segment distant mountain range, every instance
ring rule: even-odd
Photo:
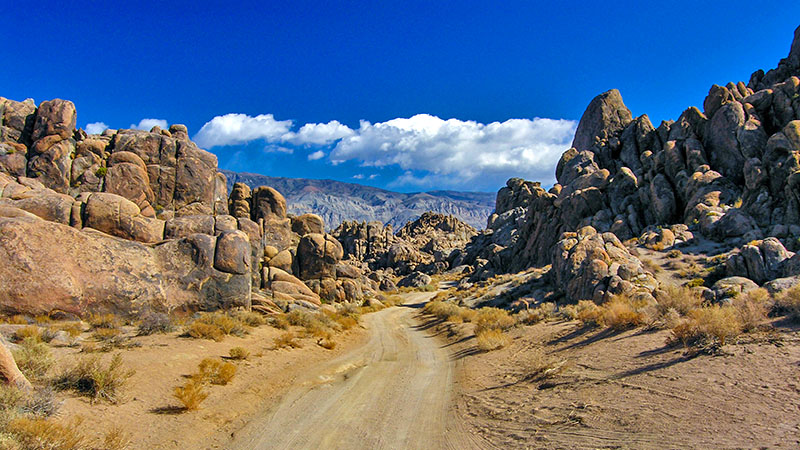
[[[288,211],[293,214],[312,213],[318,214],[325,220],[326,228],[333,229],[346,220],[369,221],[378,221],[392,225],[396,229],[417,218],[427,211],[431,211],[453,215],[477,229],[485,229],[488,216],[494,211],[496,194],[479,192],[437,191],[414,193],[400,193],[357,184],[326,180],[274,177],[249,173],[242,173],[222,170],[228,180],[229,192],[234,182],[242,182],[252,187],[264,185],[275,188],[285,196],[288,204]]]

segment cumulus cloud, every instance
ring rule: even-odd
[[[338,163],[351,160],[360,161],[362,165],[380,167],[396,165],[406,171],[394,182],[398,185],[415,185],[423,187],[445,184],[467,186],[475,180],[485,181],[494,180],[499,183],[513,176],[549,180],[553,180],[553,170],[562,152],[568,148],[577,126],[575,121],[537,118],[533,119],[514,119],[486,124],[455,119],[444,120],[435,116],[421,114],[408,118],[400,118],[373,124],[363,120],[353,136],[343,138],[337,143],[330,155],[331,162]],[[414,171],[426,172],[423,176],[415,175]]]
[[[353,129],[335,120],[325,123],[308,123],[297,128],[291,120],[276,120],[272,114],[253,116],[242,114],[228,114],[215,117],[204,125],[193,139],[204,148],[244,144],[256,140],[266,140],[268,151],[290,150],[291,146],[317,148],[306,157],[311,161],[326,158],[334,166],[351,160],[362,167],[399,167],[403,173],[393,182],[393,186],[450,187],[481,189],[503,184],[507,178],[516,176],[548,182],[554,181],[554,168],[562,152],[569,147],[577,125],[575,121],[543,118],[514,119],[486,124],[456,119],[445,120],[429,114],[420,114],[407,118],[399,118],[377,123],[362,121],[357,129]]]
[[[95,123],[90,123],[86,125],[85,129],[86,133],[91,134],[100,134],[104,131],[109,128],[108,125],[102,122],[93,122]]]
[[[157,126],[163,129],[168,129],[168,122],[162,119],[144,118],[137,124],[131,124],[130,127],[132,129],[146,130],[148,131],[155,126]]]
[[[326,153],[320,150],[312,153],[308,155],[308,160],[311,161],[318,160],[324,157]]]
[[[261,139],[270,142],[280,142],[282,137],[288,133],[292,125],[292,120],[277,121],[272,114],[264,114],[253,117],[249,115],[232,113],[215,117],[204,125],[194,137],[195,142],[201,147],[208,148],[219,146],[241,145],[252,141]]]
[[[309,123],[304,125],[295,133],[288,133],[281,138],[284,140],[299,145],[327,145],[340,139],[354,135],[354,130],[334,120],[327,123]]]

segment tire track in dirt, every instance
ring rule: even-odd
[[[360,448],[447,449],[485,448],[465,432],[453,409],[456,362],[438,340],[421,329],[414,318],[418,309],[413,306],[429,300],[435,293],[404,294],[406,304],[363,316],[363,324],[369,331],[370,337],[366,345],[310,371],[307,379],[291,391],[275,406],[237,432],[230,449],[284,449],[307,448],[346,449]]]

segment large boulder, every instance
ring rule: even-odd
[[[416,271],[408,275],[399,281],[397,284],[398,287],[406,287],[417,288],[429,285],[432,281],[431,277],[428,275],[418,271]]]
[[[565,232],[554,248],[552,272],[555,285],[562,290],[569,301],[575,302],[579,300],[593,300],[599,303],[606,301],[613,295],[619,294],[638,295],[651,295],[657,286],[654,276],[645,270],[641,262],[628,251],[613,233],[597,233],[593,227],[584,227],[575,233]]]
[[[597,140],[605,139],[622,131],[624,127],[632,121],[632,116],[629,109],[624,104],[620,92],[614,88],[594,98],[590,103],[583,115],[577,128],[572,147],[579,150],[586,150],[591,148]]]
[[[324,233],[324,223],[322,218],[318,215],[308,213],[310,214],[304,214],[297,216],[291,218],[291,223],[292,231],[301,236],[312,233],[320,234]]]
[[[58,311],[84,316],[91,312],[112,312],[124,315],[134,315],[146,310],[170,311],[175,309],[208,310],[238,306],[249,307],[250,291],[250,277],[224,273],[214,269],[214,237],[197,235],[152,246],[113,237],[87,229],[81,230],[36,218],[23,215],[0,211],[0,257],[4,262],[0,267],[0,308],[4,313],[47,314]]]
[[[273,188],[265,186],[262,186],[255,189],[252,193],[252,197],[251,218],[256,221],[262,218],[266,220],[271,220],[276,219],[281,220],[286,218],[286,201],[282,194]]]
[[[251,253],[250,240],[246,233],[238,230],[234,231],[224,232],[217,237],[216,247],[214,255],[214,268],[220,271],[235,274],[245,274],[250,273],[251,267]]]
[[[297,248],[297,255],[296,255],[299,277],[304,280],[327,278],[331,278],[335,277],[336,271],[336,264],[343,258],[343,250],[341,245],[333,236],[326,234],[315,234],[311,233],[302,237]]]
[[[107,233],[114,236],[146,243],[153,243],[161,241],[164,237],[165,221],[142,216],[137,205],[121,196],[108,193],[93,193],[89,195],[84,211],[84,226]]]

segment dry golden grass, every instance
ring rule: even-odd
[[[768,312],[771,308],[771,301],[770,296],[767,290],[763,288],[757,288],[733,299],[732,305],[736,310],[739,320],[742,325],[742,331],[747,332],[753,331],[762,327],[767,319]]]
[[[383,297],[382,303],[387,306],[396,306],[401,304],[405,301],[404,298],[398,295],[388,295]]]
[[[297,339],[296,335],[292,331],[287,331],[274,339],[274,345],[276,349],[285,348],[283,347],[299,348],[303,346]]]
[[[231,363],[212,358],[204,358],[198,366],[198,371],[191,377],[202,383],[208,383],[216,385],[226,385],[234,378],[237,369],[235,365]]]
[[[484,351],[491,351],[500,349],[506,346],[510,343],[510,339],[503,330],[496,328],[488,328],[476,332],[476,344],[478,348]]]
[[[37,449],[46,450],[76,450],[87,449],[88,440],[82,432],[83,421],[77,418],[66,424],[62,424],[42,418],[19,417],[10,421],[6,431],[11,434],[16,442],[20,444],[20,449],[31,450]]]
[[[79,322],[66,322],[52,325],[53,330],[60,331],[65,331],[71,338],[75,338],[80,335],[83,331],[83,325]]]
[[[278,329],[287,330],[290,325],[288,320],[285,314],[275,314],[267,317],[267,323],[271,326]]]
[[[795,286],[786,290],[777,295],[775,302],[774,308],[778,314],[783,314],[795,321],[800,321],[800,285]]]
[[[665,286],[663,289],[666,295],[659,296],[658,306],[661,313],[666,313],[669,309],[673,309],[681,315],[685,315],[692,310],[700,307],[704,301],[697,293],[688,287],[676,286]]]
[[[97,328],[92,335],[96,340],[101,341],[111,341],[119,337],[121,333],[121,330],[114,328]]]
[[[117,316],[113,314],[91,314],[87,320],[89,324],[92,328],[104,328],[113,329],[121,327],[124,323],[122,319]]]
[[[516,321],[515,318],[509,315],[508,311],[491,307],[486,307],[477,310],[477,315],[474,321],[476,335],[484,330],[489,330],[493,329],[504,330],[508,329],[516,325]]]
[[[128,448],[132,442],[130,434],[125,432],[121,427],[115,426],[104,437],[102,448],[104,450],[122,450]]]
[[[566,314],[575,320],[578,320],[586,326],[594,326],[599,325],[602,315],[602,309],[593,302],[589,300],[581,300],[572,308],[564,308]]]
[[[135,372],[124,368],[120,354],[116,354],[111,359],[108,365],[104,367],[98,356],[83,357],[73,366],[60,375],[54,382],[55,386],[60,389],[70,389],[88,396],[93,400],[103,399],[113,403],[118,403],[121,399],[123,389],[128,380]]]
[[[621,295],[616,295],[601,307],[600,323],[605,326],[617,330],[622,330],[636,327],[644,324],[646,318],[638,310],[636,306],[628,297]]]
[[[663,270],[661,266],[657,263],[651,259],[647,258],[641,258],[641,261],[645,269],[646,269],[652,273],[655,274],[659,273]]]
[[[247,326],[252,327],[256,327],[261,326],[266,324],[266,319],[262,314],[252,311],[238,310],[230,313],[232,317]]]
[[[198,321],[194,321],[189,324],[186,329],[188,335],[194,338],[203,339],[210,339],[219,342],[223,340],[226,334],[218,327],[214,325],[205,323]]]
[[[742,332],[743,326],[735,308],[731,306],[712,305],[690,310],[686,317],[678,321],[672,329],[673,341],[679,341],[685,346],[698,346],[706,344],[724,346],[727,340],[737,336]]]
[[[34,325],[26,326],[17,329],[14,333],[14,341],[21,341],[31,339],[38,342],[42,342],[42,331],[39,327]]]
[[[183,386],[174,387],[173,397],[180,401],[186,411],[191,411],[199,409],[201,403],[208,397],[208,393],[203,388],[202,383],[190,378]]]
[[[678,258],[682,256],[682,252],[681,251],[677,249],[674,249],[667,252],[667,256],[670,258]]]
[[[12,324],[25,325],[29,324],[29,320],[26,316],[17,314],[8,318],[8,323]]]
[[[556,305],[550,301],[539,305],[534,308],[521,311],[516,315],[517,322],[529,325],[535,324],[544,321],[549,320],[555,317]]]
[[[229,351],[229,355],[232,359],[237,360],[245,360],[249,358],[250,354],[249,350],[248,350],[241,346],[237,346],[230,349]]]
[[[37,381],[45,378],[48,372],[53,365],[55,361],[48,346],[32,337],[28,337],[20,343],[12,353],[19,368],[26,377],[32,381]]]

